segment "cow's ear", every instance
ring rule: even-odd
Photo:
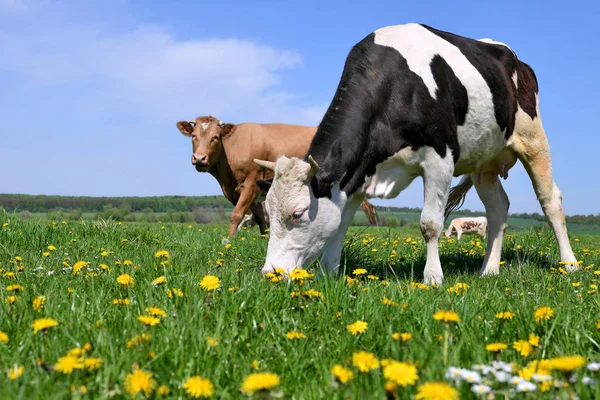
[[[223,137],[227,136],[227,135],[232,133],[235,129],[235,124],[233,124],[227,123],[229,124],[218,125],[221,127],[220,134]]]
[[[191,137],[193,133],[194,127],[191,122],[185,121],[180,121],[176,123],[177,127],[182,134],[188,137]]]
[[[260,180],[256,182],[259,188],[264,191],[267,192],[268,192],[272,184],[273,180],[273,179],[269,180]]]

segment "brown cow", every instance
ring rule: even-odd
[[[179,121],[176,125],[182,134],[192,138],[193,149],[192,162],[198,172],[209,172],[218,181],[225,196],[235,207],[231,215],[231,224],[229,230],[229,237],[234,235],[245,214],[249,211],[254,215],[262,233],[266,232],[267,224],[262,205],[256,201],[260,190],[256,183],[259,180],[273,179],[273,172],[254,163],[254,159],[274,161],[281,155],[292,157],[300,157],[304,156],[316,131],[316,127],[282,124],[278,123],[268,124],[246,123],[236,124],[224,123],[211,116],[204,116],[192,121]],[[373,205],[365,201],[362,206],[372,224],[375,218]]]

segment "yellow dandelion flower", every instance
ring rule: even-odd
[[[446,323],[453,322],[459,323],[460,319],[459,315],[455,312],[450,310],[438,310],[433,316],[434,320],[442,321]]]
[[[486,346],[486,351],[493,352],[499,352],[503,350],[507,349],[507,345],[504,343],[491,343],[487,345]]]
[[[46,247],[48,248],[47,249],[50,251],[56,251],[56,247],[54,245],[50,245]]]
[[[12,295],[5,298],[5,302],[9,304],[14,304],[18,298],[17,296]]]
[[[419,377],[418,378],[417,368],[413,365],[409,363],[395,361],[395,359],[383,367],[383,374],[385,378],[389,381],[393,382],[398,385],[403,387],[415,384]]]
[[[528,342],[533,346],[535,347],[539,347],[540,337],[534,333],[530,333],[528,338]]]
[[[74,275],[78,275],[82,269],[88,265],[88,263],[84,261],[77,261],[73,266],[72,272]]]
[[[149,333],[144,333],[140,335],[136,335],[131,339],[127,342],[126,346],[128,349],[133,348],[139,345],[144,345],[149,343],[152,337]]]
[[[58,326],[59,322],[51,318],[42,318],[40,319],[35,319],[31,326],[34,330],[34,334],[36,334],[40,331],[43,331],[48,329],[52,327]]]
[[[49,257],[50,256],[50,252],[44,252],[42,253],[44,257]]]
[[[125,265],[133,265],[133,262],[130,260],[126,260],[122,263]]]
[[[344,384],[346,383],[353,378],[354,375],[352,371],[338,364],[335,364],[330,370],[331,374],[341,383]]]
[[[2,342],[6,344],[9,342],[9,337],[5,332],[1,331],[0,331],[0,342]]]
[[[363,268],[358,268],[353,271],[353,275],[357,276],[359,275],[363,275],[367,274],[367,270]]]
[[[166,282],[167,281],[166,276],[160,276],[153,280],[152,285],[157,286],[162,284]]]
[[[200,283],[200,286],[204,289],[208,291],[213,291],[220,288],[220,282],[218,277],[211,275],[207,275],[202,278],[202,279]]]
[[[176,288],[166,289],[167,296],[170,298],[172,298],[176,296],[178,297],[182,297],[184,296],[183,292],[179,289]]]
[[[304,279],[311,278],[313,277],[313,275],[309,273],[304,269],[300,268],[295,268],[289,275],[289,279],[296,281],[300,281]]]
[[[16,276],[14,272],[10,271],[11,272],[7,272],[2,275],[4,278],[13,279],[13,280],[16,279]]]
[[[234,287],[229,287],[228,290],[229,292],[234,293],[238,291],[239,291],[240,288],[236,286],[232,286]]]
[[[398,305],[398,303],[391,300],[384,296],[382,300],[382,302],[383,304],[388,306],[397,307]]]
[[[157,390],[156,392],[158,396],[163,397],[168,396],[170,393],[171,392],[169,387],[165,385],[161,385]]]
[[[305,339],[306,337],[303,333],[298,331],[293,330],[286,333],[286,338],[289,340],[301,339]]]
[[[208,345],[212,348],[217,347],[219,343],[217,339],[210,336],[207,336],[206,339]]]
[[[539,323],[540,322],[545,320],[549,320],[553,318],[555,314],[554,310],[552,308],[545,306],[541,306],[536,309],[534,313],[534,317],[535,321]]]
[[[14,284],[6,287],[6,291],[8,292],[15,291],[22,291],[25,289],[19,284]]]
[[[54,366],[54,370],[60,372],[64,374],[70,374],[76,369],[81,369],[84,367],[83,363],[83,359],[80,357],[76,357],[69,355],[59,358]]]
[[[406,342],[412,339],[413,335],[410,333],[405,333],[407,332],[401,333],[396,332],[392,334],[392,338],[397,341]]]
[[[260,368],[260,362],[256,360],[253,360],[253,362],[251,364],[252,369],[257,370]]]
[[[135,282],[134,283],[134,278],[130,275],[126,273],[118,276],[116,280],[121,286],[122,287],[126,288],[127,287],[133,287]]]
[[[513,349],[517,350],[520,354],[521,356],[526,357],[527,357],[533,353],[534,349],[532,345],[527,341],[523,340],[520,340],[513,343]]]
[[[369,352],[363,351],[359,351],[352,354],[352,365],[359,369],[360,372],[368,372],[374,369],[378,369],[380,364],[379,361],[375,355]]]
[[[499,319],[505,319],[503,320],[512,319],[515,315],[515,314],[509,311],[503,311],[505,312],[500,312],[496,314],[496,318]]]
[[[209,379],[198,376],[192,376],[185,381],[182,386],[186,391],[189,396],[193,398],[208,398],[212,396],[214,392],[214,386]]]
[[[164,250],[160,250],[156,252],[154,256],[156,257],[154,258],[169,258],[170,255],[168,251]]]
[[[276,374],[268,372],[262,372],[258,373],[254,373],[247,376],[244,380],[242,384],[241,389],[245,394],[250,395],[258,391],[265,390],[269,390],[279,385],[280,383],[280,377]]]
[[[130,299],[126,298],[124,299],[113,299],[113,304],[118,305],[129,305],[131,303]]]
[[[167,315],[166,311],[158,307],[149,307],[145,309],[146,313],[152,316],[157,317],[166,317]]]
[[[84,363],[84,368],[91,371],[94,370],[98,369],[102,366],[103,362],[104,361],[100,358],[96,357],[89,357],[84,360],[83,365]]]
[[[39,296],[35,298],[32,303],[32,306],[35,311],[41,311],[41,310],[45,304],[46,300],[46,296]]]
[[[74,357],[78,358],[83,356],[86,352],[86,350],[82,348],[78,347],[72,349],[68,352],[68,356]]]
[[[368,323],[364,321],[359,320],[354,323],[349,325],[347,325],[347,329],[352,335],[356,335],[364,333],[368,328]]]
[[[125,377],[124,384],[126,390],[130,395],[132,397],[136,397],[140,392],[147,397],[151,395],[156,385],[156,381],[152,377],[152,373],[144,371],[140,369],[136,369],[134,372],[129,374]]]
[[[596,327],[599,331],[600,329],[600,318],[597,322]]]
[[[19,378],[23,375],[24,371],[24,367],[22,366],[18,366],[16,363],[14,366],[7,371],[7,375],[10,380],[15,380]]]
[[[138,321],[139,321],[145,325],[150,326],[154,326],[160,323],[160,319],[155,317],[146,315],[143,315],[138,317]]]
[[[421,385],[417,388],[417,393],[415,396],[415,400],[458,400],[460,397],[458,391],[445,382],[430,381],[425,383]]]
[[[564,372],[570,372],[576,369],[581,368],[586,365],[586,360],[584,357],[577,355],[573,355],[571,356],[565,356],[554,358],[549,360],[549,365],[550,369],[558,370]]]

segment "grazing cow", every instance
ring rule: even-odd
[[[332,272],[338,270],[345,233],[362,198],[394,198],[418,176],[424,179],[424,203],[420,224],[427,250],[424,278],[426,283],[440,283],[444,278],[438,252],[438,240],[443,228],[445,214],[458,205],[473,184],[485,206],[489,227],[489,239],[481,274],[498,274],[502,243],[506,225],[509,202],[498,177],[506,178],[509,170],[519,158],[527,170],[538,198],[558,241],[561,259],[573,270],[578,267],[568,239],[560,192],[553,179],[548,142],[541,123],[538,104],[538,85],[533,70],[518,58],[507,45],[487,39],[474,40],[418,24],[409,24],[382,28],[370,34],[352,48],[347,58],[337,90],[304,159],[281,157],[274,163],[256,161],[276,172],[264,204],[271,221],[271,232],[263,274],[278,266],[289,272],[296,267],[306,266],[324,252],[320,263]],[[452,177],[465,175],[457,187],[450,190]]]
[[[485,239],[487,231],[487,221],[486,217],[476,217],[472,218],[457,218],[453,219],[444,235],[449,239],[455,231],[457,235],[457,240],[461,240],[462,234],[478,234]]]
[[[262,234],[266,232],[267,224],[262,205],[258,201],[259,189],[256,184],[257,180],[273,178],[272,172],[256,165],[252,159],[274,160],[280,155],[286,155],[291,157],[304,155],[316,131],[316,127],[280,124],[266,124],[246,123],[238,124],[224,123],[211,116],[204,116],[192,121],[180,121],[176,124],[181,134],[192,138],[193,149],[192,164],[200,172],[208,172],[216,178],[225,196],[234,206],[231,216],[231,224],[228,232],[229,236],[235,235],[246,213],[251,212],[260,228]],[[365,200],[363,207],[371,222],[376,218],[373,206]]]

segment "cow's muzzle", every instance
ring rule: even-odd
[[[192,164],[197,167],[208,167],[208,155],[206,154],[201,155],[199,154],[193,154],[192,157]]]

